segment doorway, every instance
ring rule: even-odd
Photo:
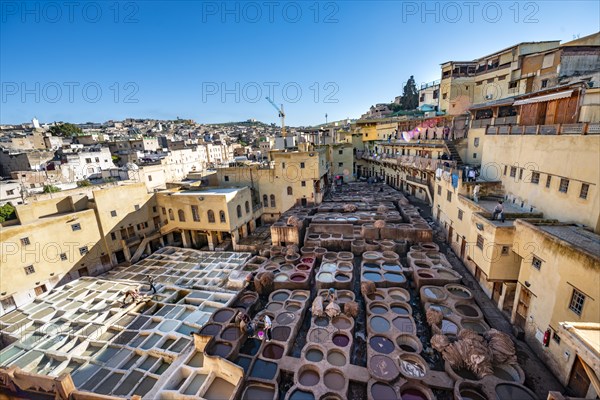
[[[503,284],[500,282],[494,282],[493,285],[492,299],[497,305],[498,303],[502,293],[502,288]]]
[[[567,387],[567,394],[572,397],[585,398],[589,389],[591,381],[586,372],[584,365],[579,356],[575,356],[575,359],[572,370]]]

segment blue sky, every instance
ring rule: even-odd
[[[450,60],[471,60],[523,41],[572,40],[575,35],[583,36],[599,31],[599,1],[543,1],[539,2],[487,1],[428,2],[416,1],[353,1],[317,2],[274,1],[238,2],[115,1],[79,2],[74,7],[63,1],[20,2],[2,0],[0,4],[0,80],[2,84],[0,124],[25,122],[35,116],[42,121],[99,122],[130,117],[167,119],[190,118],[202,123],[238,121],[253,118],[266,122],[279,122],[276,112],[264,98],[269,95],[285,107],[288,124],[296,126],[318,124],[324,121],[358,117],[374,103],[390,101],[402,92],[403,83],[413,74],[418,84],[440,78],[440,63]]]

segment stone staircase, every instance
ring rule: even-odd
[[[464,165],[464,164],[453,142],[449,141],[446,141],[445,144],[446,147],[453,160],[457,162],[457,167],[460,167],[459,168]]]

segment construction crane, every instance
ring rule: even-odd
[[[285,125],[285,114],[283,108],[283,104],[279,107],[276,105],[274,101],[270,99],[271,98],[267,96],[266,98],[273,106],[278,112],[281,119],[281,136],[285,139],[287,135]]]

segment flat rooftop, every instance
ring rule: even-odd
[[[600,258],[600,236],[594,233],[580,227],[572,225],[536,225],[537,228],[554,236],[568,243],[574,247],[582,249],[594,255],[598,258]]]

